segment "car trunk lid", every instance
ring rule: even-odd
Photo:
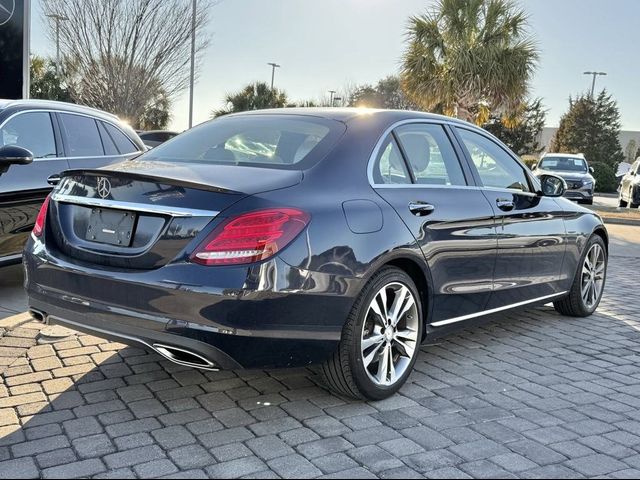
[[[50,247],[77,261],[124,269],[149,269],[158,268],[174,260],[187,260],[191,244],[204,230],[209,231],[222,217],[222,212],[245,197],[262,192],[292,186],[300,182],[303,176],[300,171],[270,169],[251,167],[221,166],[132,161],[97,170],[71,170],[64,173],[60,184],[53,193],[50,218],[51,237],[46,240]]]

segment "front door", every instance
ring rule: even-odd
[[[32,228],[41,205],[52,188],[47,180],[68,168],[67,160],[59,157],[61,150],[57,145],[50,112],[41,111],[20,113],[7,120],[0,128],[0,146],[9,145],[18,145],[32,152],[35,160],[30,165],[13,165],[4,173],[0,174],[0,262],[20,255]]]
[[[566,235],[563,210],[555,199],[542,196],[535,192],[531,180],[524,167],[493,139],[478,132],[463,128],[456,129],[465,147],[483,187],[482,191],[495,212],[498,237],[498,250],[494,278],[494,293],[488,306],[488,310],[538,299],[551,298],[562,291],[560,281],[566,246]]]
[[[398,127],[383,143],[373,168],[373,183],[377,193],[393,207],[413,234],[422,250],[430,271],[433,293],[429,321],[434,326],[444,325],[485,310],[492,291],[493,275],[497,245],[492,208],[480,190],[472,186],[471,173],[467,165],[461,163],[445,126],[438,124],[412,123]]]

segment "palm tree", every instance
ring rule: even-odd
[[[434,9],[424,15],[410,18],[407,46],[403,57],[402,84],[409,98],[425,110],[434,111],[482,124],[492,115],[512,116],[526,97],[528,84],[538,60],[538,51],[532,39],[526,34],[528,16],[511,0],[438,0]]]
[[[252,110],[257,110],[271,108],[284,108],[288,103],[286,93],[275,88],[272,90],[268,84],[264,82],[256,82],[246,86],[238,92],[226,95],[225,99],[228,106],[226,109],[222,109],[212,112],[212,116],[217,117],[231,113]]]

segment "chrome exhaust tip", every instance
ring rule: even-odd
[[[216,364],[205,358],[199,354],[177,347],[160,344],[153,344],[153,349],[162,356],[174,363],[185,366],[201,369],[212,370],[216,371],[220,369]]]
[[[47,315],[42,312],[38,310],[34,309],[29,309],[29,313],[34,320],[40,323],[45,324],[47,323]]]

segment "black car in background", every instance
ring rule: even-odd
[[[588,316],[598,308],[605,282],[608,246],[607,231],[598,215],[563,198],[565,182],[554,174],[537,178],[496,138],[475,126],[449,118],[413,112],[348,109],[282,109],[228,115],[193,129],[131,161],[100,169],[82,168],[67,171],[41,211],[24,256],[26,285],[32,315],[42,321],[146,347],[179,364],[210,370],[296,367],[318,364],[331,388],[352,397],[379,399],[393,395],[409,377],[424,338],[431,339],[468,326],[474,319],[515,307],[552,302],[563,315]]]
[[[154,148],[166,142],[180,134],[177,132],[161,130],[155,130],[153,131],[137,131],[138,135],[147,147]]]
[[[59,102],[35,100],[0,100],[0,265],[19,262],[24,245],[34,225],[39,208],[60,177],[60,172],[72,168],[96,168],[126,159],[139,154],[146,148],[132,129],[121,122],[116,116],[90,108]]]

